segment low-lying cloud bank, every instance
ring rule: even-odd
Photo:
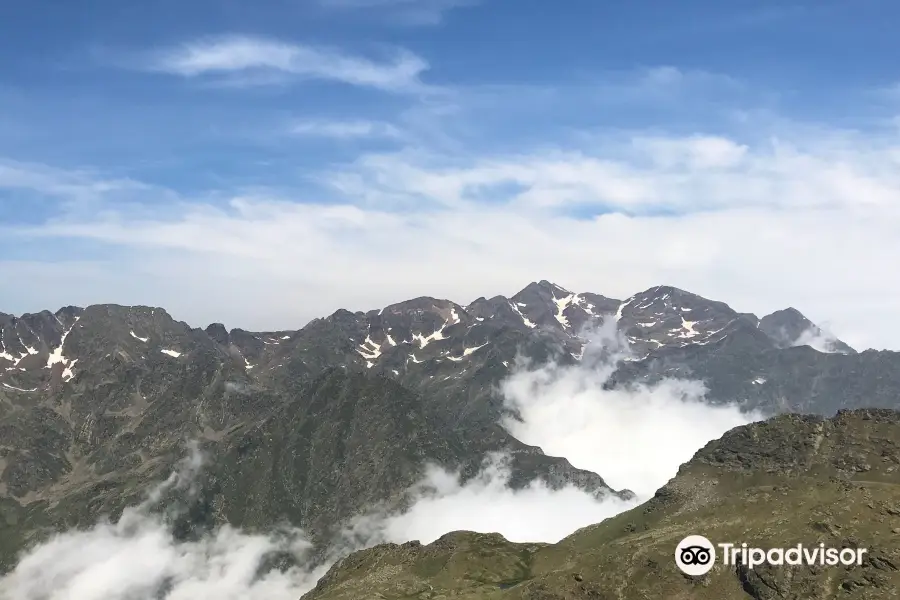
[[[832,334],[816,326],[812,326],[801,333],[796,340],[791,343],[792,347],[803,346],[808,346],[822,353],[841,353],[842,351],[839,346],[839,340]]]
[[[414,501],[404,512],[375,509],[352,520],[332,549],[330,562],[351,551],[380,543],[419,540],[426,544],[453,530],[499,532],[511,540],[555,542],[577,529],[631,508],[661,487],[694,452],[729,429],[758,418],[731,406],[712,407],[703,402],[703,387],[695,382],[667,380],[652,386],[638,386],[628,390],[603,389],[619,360],[628,356],[627,343],[615,333],[612,322],[594,334],[580,366],[520,366],[501,386],[509,408],[517,412],[521,419],[506,419],[504,425],[521,441],[542,447],[547,454],[567,457],[575,466],[598,472],[614,489],[627,488],[638,493],[638,500],[627,502],[614,498],[600,500],[573,486],[554,491],[537,480],[519,491],[508,488],[510,472],[504,455],[487,456],[482,471],[463,485],[457,473],[429,465],[421,482],[409,491]],[[300,529],[283,529],[259,536],[226,525],[197,540],[177,540],[166,517],[151,510],[170,489],[190,489],[202,464],[196,450],[168,480],[150,492],[144,504],[127,509],[116,523],[101,522],[89,530],[65,532],[26,553],[13,571],[0,579],[0,600],[185,600],[194,598],[296,600],[311,588],[329,566],[311,563],[311,546]],[[297,565],[285,570],[264,570],[270,558],[289,554]]]
[[[498,454],[487,458],[481,473],[461,485],[459,475],[434,465],[428,467],[425,478],[412,491],[416,499],[411,508],[403,513],[375,512],[357,518],[348,527],[346,534],[349,538],[363,541],[366,545],[376,542],[402,543],[413,539],[429,543],[451,531],[464,530],[483,532],[499,532],[511,541],[522,542],[534,541],[554,543],[581,527],[601,521],[635,506],[637,502],[610,497],[601,501],[585,491],[573,486],[555,490],[540,481],[534,481],[524,488],[515,490],[508,487],[511,474],[506,456]]]
[[[652,385],[637,385],[626,388],[604,389],[619,361],[631,358],[627,340],[617,332],[614,319],[607,319],[604,327],[584,335],[590,340],[580,364],[572,366],[548,365],[518,369],[501,385],[507,407],[522,418],[505,418],[504,425],[518,440],[540,447],[549,455],[566,457],[574,466],[600,474],[612,488],[629,488],[643,501],[650,497],[676,473],[678,468],[706,443],[721,436],[730,429],[763,418],[761,414],[744,412],[736,405],[711,405],[704,400],[706,389],[701,382],[677,379],[665,379]]]
[[[12,572],[0,579],[0,600],[193,600],[204,598],[223,600],[272,600],[284,598],[294,600],[311,587],[324,571],[300,566],[284,571],[259,572],[266,559],[278,553],[288,553],[302,560],[311,547],[299,530],[283,530],[264,535],[252,535],[226,525],[199,540],[183,541],[176,539],[167,516],[152,510],[171,491],[192,491],[203,458],[194,447],[190,454],[167,480],[149,492],[147,499],[138,506],[126,508],[117,522],[101,521],[90,529],[59,534],[27,553]]]
[[[174,534],[169,516],[151,511],[170,488],[191,486],[200,465],[200,454],[195,452],[169,480],[151,492],[146,502],[125,510],[117,522],[102,521],[89,530],[65,532],[36,547],[21,559],[14,571],[0,579],[0,600],[194,600],[202,597],[223,600],[296,600],[311,589],[334,561],[350,552],[382,543],[420,540],[426,544],[453,530],[498,531],[513,541],[558,541],[578,528],[617,514],[637,504],[613,499],[600,501],[573,486],[553,491],[539,481],[516,491],[506,486],[511,475],[504,455],[489,456],[481,473],[462,485],[458,474],[430,464],[422,481],[409,491],[416,499],[408,511],[373,510],[352,520],[332,548],[325,563],[313,560],[312,546],[301,529],[282,529],[265,534],[252,534],[226,525],[197,540],[180,540]],[[297,565],[283,570],[265,570],[267,562],[278,556],[290,556]]]

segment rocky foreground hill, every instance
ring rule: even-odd
[[[355,600],[363,598],[457,598],[461,600],[618,600],[645,599],[746,600],[868,598],[897,598],[900,589],[900,411],[862,409],[841,412],[832,419],[788,414],[735,429],[703,447],[651,501],[599,524],[579,530],[557,544],[515,544],[496,534],[451,532],[431,544],[383,545],[352,554],[334,566],[303,600]],[[861,565],[827,566],[724,565],[720,557],[709,573],[692,578],[677,569],[673,553],[680,539],[694,534],[708,537],[713,543],[728,542],[766,549],[824,545],[829,548],[865,548]]]
[[[628,490],[613,490],[597,475],[517,441],[497,423],[505,408],[497,387],[516,367],[516,358],[572,364],[583,362],[591,328],[612,321],[631,347],[607,385],[614,388],[673,376],[704,380],[709,402],[733,402],[768,413],[803,412],[831,415],[839,408],[869,406],[900,407],[900,354],[856,350],[826,335],[800,313],[791,308],[760,318],[673,287],[657,286],[622,301],[590,293],[574,293],[542,280],[509,297],[480,298],[465,306],[447,300],[419,298],[365,312],[338,311],[294,331],[250,332],[216,324],[200,329],[175,320],[162,308],[108,305],[74,307],[19,316],[0,315],[0,570],[10,567],[21,548],[57,529],[92,524],[101,513],[115,515],[170,472],[191,439],[199,442],[215,460],[204,473],[202,510],[191,515],[196,523],[230,523],[254,529],[285,520],[304,528],[316,540],[326,540],[340,523],[377,502],[400,504],[405,490],[419,478],[427,461],[475,475],[486,453],[504,451],[513,456],[512,486],[540,478],[554,488],[573,483],[597,495],[630,496]]]

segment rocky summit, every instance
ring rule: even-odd
[[[615,388],[679,377],[704,381],[708,403],[736,402],[765,414],[808,413],[831,416],[837,409],[863,407],[900,408],[900,355],[892,352],[857,351],[822,331],[794,308],[759,317],[669,286],[656,286],[621,301],[594,293],[576,293],[542,280],[509,297],[479,298],[466,305],[425,296],[365,312],[341,310],[294,330],[251,332],[218,324],[195,329],[156,307],[105,305],[66,308],[18,316],[0,314],[0,569],[10,569],[20,551],[61,529],[91,525],[101,514],[115,515],[140,500],[151,485],[167,477],[192,440],[214,457],[203,474],[201,507],[190,514],[188,529],[227,522],[251,529],[288,521],[324,544],[341,524],[372,505],[403,506],[405,491],[421,478],[426,463],[438,464],[472,478],[491,453],[509,454],[513,488],[539,479],[553,489],[573,484],[599,497],[632,498],[630,491],[611,488],[601,474],[585,471],[518,440],[497,423],[508,410],[497,386],[523,363],[575,365],[589,360],[597,330],[614,331],[627,347],[616,350],[616,367],[606,385]],[[424,570],[439,572],[446,549],[464,547],[471,539],[457,534],[426,550],[411,546],[377,551],[413,557],[435,556]],[[517,547],[490,537],[508,556],[510,572],[536,573],[538,546]],[[755,496],[762,506],[784,497],[774,488]],[[317,594],[337,594],[340,569]],[[607,537],[623,522],[623,516],[602,527]],[[630,513],[636,528],[651,521]],[[691,469],[714,468],[696,459]],[[796,423],[785,416],[775,426]],[[650,562],[629,566],[637,573]],[[715,485],[704,480],[697,493]]]

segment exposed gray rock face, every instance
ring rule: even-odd
[[[795,309],[791,307],[773,313],[762,318],[759,324],[759,328],[774,341],[779,348],[786,348],[801,345],[808,345],[815,346],[821,351],[843,353],[847,354],[856,352],[853,348],[837,339],[830,338],[816,325]]]
[[[540,477],[554,486],[574,483],[599,494],[613,493],[600,477],[520,443],[496,424],[505,408],[496,386],[514,369],[516,357],[575,365],[583,358],[587,329],[612,319],[631,345],[631,359],[621,362],[608,386],[650,382],[674,375],[704,380],[710,402],[738,401],[769,413],[801,411],[829,415],[839,408],[863,406],[900,407],[900,357],[894,352],[855,352],[837,339],[826,353],[796,342],[817,328],[791,308],[760,319],[682,290],[660,285],[621,301],[590,293],[574,293],[543,280],[510,297],[480,298],[467,306],[425,296],[362,313],[340,310],[294,331],[250,332],[215,323],[201,330],[177,321],[159,307],[100,305],[0,318],[0,564],[8,565],[14,553],[42,528],[86,524],[137,499],[150,482],[164,478],[192,439],[200,440],[216,459],[207,474],[205,519],[254,526],[285,518],[324,538],[341,521],[375,501],[402,502],[403,491],[420,476],[427,461],[473,475],[487,452],[506,451],[513,455],[513,486]]]

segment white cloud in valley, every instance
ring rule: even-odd
[[[640,501],[646,501],[677,472],[679,466],[687,461],[708,441],[719,438],[730,429],[763,418],[761,414],[745,411],[735,404],[712,405],[705,400],[706,387],[699,381],[667,378],[651,385],[642,384],[604,389],[618,361],[630,357],[627,340],[616,331],[614,319],[607,319],[602,328],[590,334],[593,340],[580,363],[572,366],[544,365],[516,370],[501,386],[508,406],[518,416],[505,419],[506,428],[520,441],[539,447],[549,455],[567,457],[574,466],[601,474],[613,489],[627,488],[636,493]]]
[[[400,543],[411,540],[429,543],[451,531],[498,532],[513,542],[557,542],[577,529],[615,515],[636,505],[636,501],[627,501],[611,496],[603,500],[573,486],[553,490],[541,481],[534,481],[520,489],[511,489],[508,485],[511,476],[507,456],[488,457],[482,470],[472,479],[462,483],[459,474],[433,465],[428,467],[424,480],[411,491],[417,499],[410,509],[402,513],[376,511],[362,515],[350,524],[346,532],[348,539]]]
[[[596,471],[614,488],[628,488],[639,494],[637,500],[625,501],[610,495],[601,499],[572,486],[554,490],[538,480],[520,489],[510,489],[509,457],[498,455],[486,456],[482,471],[464,483],[455,472],[430,464],[421,482],[408,491],[414,500],[408,510],[398,512],[375,507],[348,523],[341,539],[332,549],[330,562],[352,550],[384,542],[433,541],[451,531],[498,532],[513,541],[556,542],[576,530],[638,505],[672,477],[680,464],[708,442],[733,427],[756,419],[732,406],[710,406],[702,402],[702,387],[695,382],[670,380],[629,390],[602,390],[616,362],[629,355],[626,342],[607,327],[595,333],[581,365],[570,366],[521,364],[501,387],[508,406],[521,417],[504,423],[523,442],[541,446],[547,454],[565,457],[577,467]],[[310,545],[300,529],[281,528],[264,534],[252,534],[226,525],[195,540],[177,540],[167,522],[149,510],[172,488],[191,491],[202,463],[195,449],[168,480],[149,492],[146,502],[126,510],[117,522],[102,522],[89,529],[67,531],[28,551],[11,573],[0,579],[0,597],[11,600],[185,600],[193,598],[296,600],[323,575],[329,564],[311,563]],[[285,553],[294,556],[298,565],[283,571],[262,571],[268,558]]]
[[[0,578],[0,598],[7,600],[183,600],[199,598],[219,598],[225,600],[252,600],[295,599],[314,584],[323,570],[298,567],[285,571],[258,572],[266,559],[277,553],[290,553],[302,561],[310,546],[298,529],[284,529],[265,534],[248,534],[226,525],[197,540],[185,541],[176,539],[169,523],[160,513],[151,511],[165,495],[175,489],[191,491],[204,458],[194,447],[189,455],[165,482],[150,490],[145,501],[136,506],[126,508],[115,523],[105,519],[89,529],[64,531],[27,552],[11,572]]]

